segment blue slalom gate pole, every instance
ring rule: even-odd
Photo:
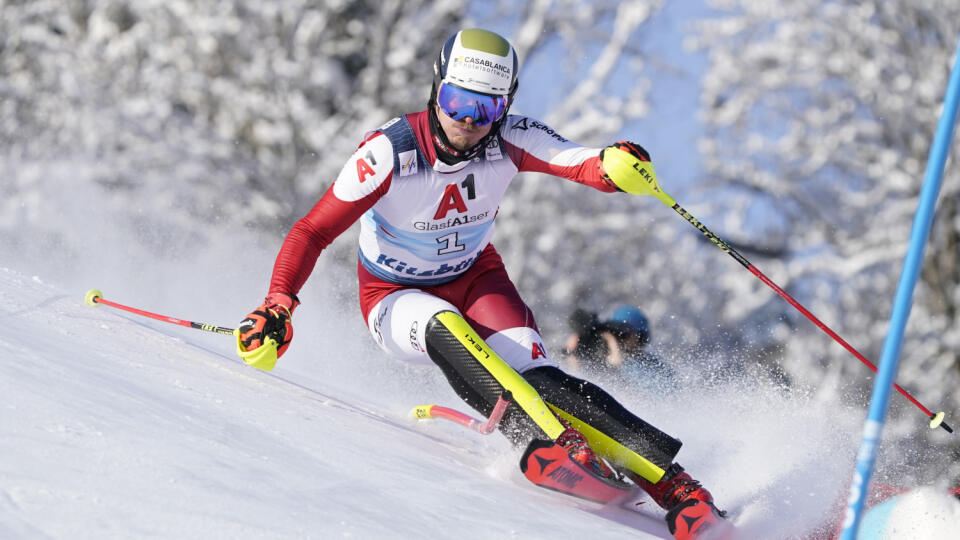
[[[960,98],[960,42],[956,54],[943,104],[943,109],[929,156],[924,180],[914,221],[907,254],[896,294],[888,332],[886,338],[865,424],[841,534],[841,540],[856,540],[862,513],[889,403],[890,391],[897,372],[903,334],[911,307],[914,288],[922,266],[923,253],[934,215],[935,206],[942,182],[942,175],[952,139]]]

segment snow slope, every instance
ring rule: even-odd
[[[534,488],[520,476],[516,452],[497,435],[485,437],[444,422],[415,423],[406,416],[413,404],[436,402],[462,407],[430,367],[405,366],[365,353],[352,358],[326,358],[340,371],[321,380],[279,366],[273,374],[246,368],[231,356],[230,338],[143,320],[106,308],[84,306],[83,291],[62,291],[39,278],[0,268],[0,408],[0,538],[332,538],[660,538],[664,528],[657,518],[636,518],[631,528],[620,512],[606,517],[598,506]],[[722,506],[731,509],[746,538],[781,538],[810,531],[832,508],[826,493],[841,493],[856,443],[856,413],[846,422],[822,423],[824,407],[756,386],[749,396],[720,388],[699,393],[698,401],[683,394],[648,402],[628,394],[622,399],[655,423],[668,424],[687,442],[680,460],[713,490]],[[706,414],[710,420],[706,431],[694,428]],[[758,399],[767,404],[762,412],[750,406]],[[668,412],[683,403],[683,416]]]
[[[611,538],[637,538],[635,531],[573,508],[592,507],[527,485],[504,441],[469,433],[455,426],[415,425],[400,408],[388,410],[366,401],[338,398],[335,389],[251,370],[224,354],[130,321],[104,307],[84,307],[81,295],[66,295],[33,278],[0,269],[2,372],[0,391],[4,397],[0,419],[0,480],[0,538],[118,538],[141,537],[212,538],[443,537],[482,538],[581,537],[601,529]],[[661,524],[651,519],[647,527],[657,529]],[[230,352],[228,337],[222,351]]]

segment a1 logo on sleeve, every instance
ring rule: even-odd
[[[376,174],[376,172],[370,164],[376,165],[376,160],[371,151],[368,151],[363,158],[357,160],[357,175],[360,182],[363,183],[368,175],[372,176]]]
[[[335,196],[341,200],[349,202],[356,201],[373,192],[389,177],[393,169],[392,146],[387,137],[380,135],[369,140],[354,153],[341,170],[333,187]]]

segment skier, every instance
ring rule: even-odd
[[[322,198],[287,234],[276,260],[266,298],[240,325],[239,347],[242,354],[276,346],[275,357],[284,354],[293,336],[291,316],[300,303],[296,295],[311,274],[320,252],[359,218],[359,306],[374,340],[388,353],[408,360],[435,362],[463,401],[488,416],[501,393],[509,390],[514,398],[499,429],[518,446],[539,438],[557,442],[577,462],[604,479],[617,475],[592,449],[600,447],[613,466],[643,488],[668,512],[668,520],[710,522],[720,519],[711,494],[673,461],[682,443],[640,419],[597,386],[564,373],[546,351],[532,313],[518,293],[491,241],[500,200],[515,174],[526,171],[546,173],[586,185],[605,193],[618,192],[618,183],[635,181],[650,157],[639,145],[622,141],[603,149],[581,147],[534,118],[507,114],[517,89],[518,57],[512,46],[505,38],[483,29],[466,29],[447,39],[434,64],[434,82],[426,110],[397,117],[367,134]]]

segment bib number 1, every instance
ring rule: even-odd
[[[467,248],[465,245],[459,243],[458,235],[457,231],[437,238],[436,242],[441,245],[437,252],[438,255],[442,255],[452,253],[463,251]]]

